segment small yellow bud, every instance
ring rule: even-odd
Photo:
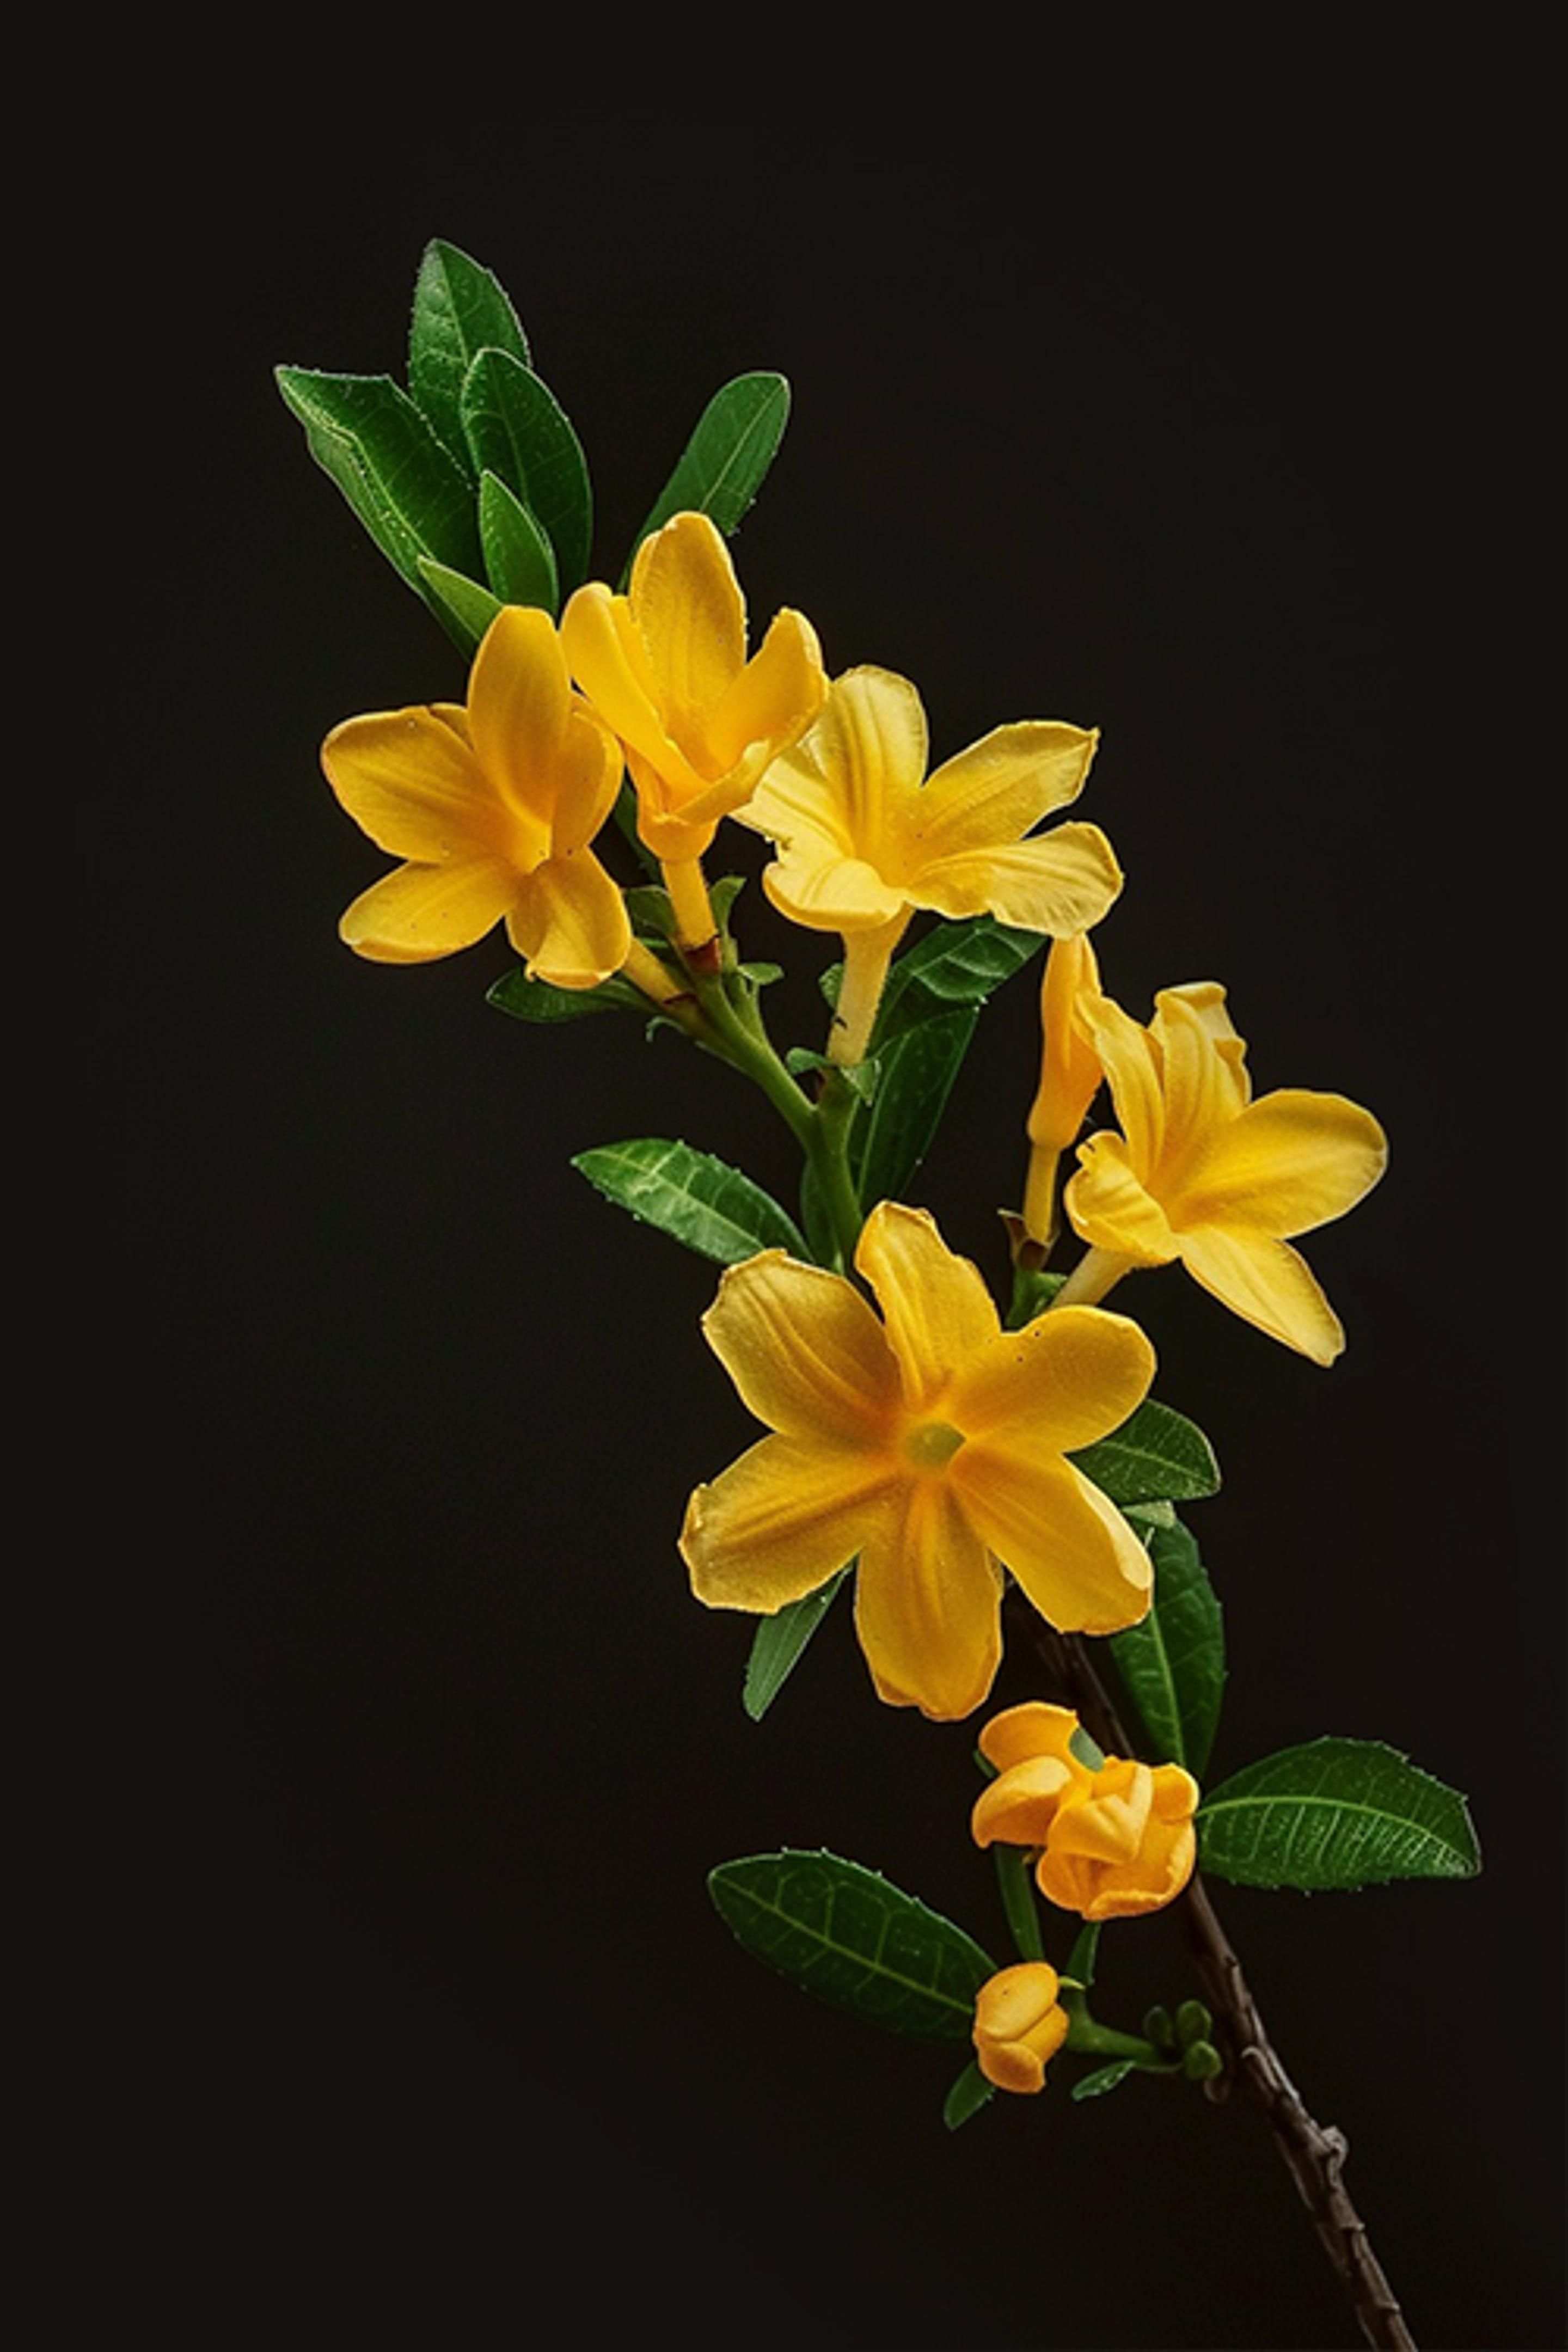
[[[1006,1968],[989,1979],[977,1994],[973,2036],[980,2071],[996,2087],[1021,2094],[1037,2093],[1044,2085],[1047,2063],[1063,2044],[1068,2030],[1068,2019],[1058,2000],[1059,1978],[1049,1963],[1029,1961]]]

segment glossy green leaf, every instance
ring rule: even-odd
[[[283,400],[304,425],[310,452],[337,486],[376,544],[411,587],[431,602],[419,562],[427,558],[469,577],[482,569],[472,492],[463,474],[419,411],[390,377],[350,376],[285,367],[275,372]]]
[[[1135,2068],[1135,2061],[1122,2059],[1112,2062],[1095,2069],[1076,2081],[1071,2087],[1070,2096],[1077,2103],[1104,2095],[1118,2086]]]
[[[1219,1469],[1208,1440],[1194,1423],[1152,1399],[1146,1399],[1117,1431],[1068,1457],[1112,1500],[1122,1506],[1163,1499],[1177,1501],[1202,1498],[1219,1490]]]
[[[505,350],[487,350],[476,354],[461,389],[461,415],[466,445],[477,471],[496,473],[540,523],[553,547],[562,595],[567,594],[587,576],[593,523],[592,495],[586,461],[576,434],[555,398],[537,375]]]
[[[1086,1922],[1076,1937],[1062,1974],[1085,1990],[1091,1988],[1095,1980],[1099,1947],[1103,1922]]]
[[[789,414],[790,394],[787,381],[776,373],[758,372],[737,377],[720,389],[707,404],[671,476],[637,534],[632,551],[679,511],[694,510],[709,515],[722,533],[732,533],[753,499],[776,452]]]
[[[994,2094],[994,2087],[982,2073],[976,2062],[972,2061],[956,2079],[947,2095],[943,2108],[943,2122],[950,2130],[958,2128],[986,2105]]]
[[[605,1196],[643,1222],[657,1226],[699,1254],[727,1266],[775,1246],[800,1259],[806,1254],[804,1239],[785,1211],[749,1178],[720,1160],[673,1139],[640,1139],[589,1150],[571,1161]]]
[[[1349,1889],[1398,1879],[1467,1877],[1479,1870],[1479,1852],[1464,1798],[1383,1743],[1327,1737],[1268,1757],[1222,1783],[1206,1797],[1197,1814],[1200,1862],[1210,1874],[1240,1885],[1313,1890]]]
[[[1200,1779],[1205,1769],[1219,1717],[1226,1676],[1225,1643],[1222,1612],[1191,1533],[1179,1523],[1169,1528],[1152,1528],[1146,1538],[1154,1570],[1153,1597],[1148,1615],[1138,1623],[1109,1637],[1118,1672],[1159,1760],[1174,1761]]]
[[[426,599],[459,648],[471,658],[490,623],[503,608],[500,600],[487,588],[460,573],[428,558],[420,558],[417,568]]]
[[[1038,1908],[1035,1898],[1032,1871],[1021,1849],[998,1843],[991,1846],[1004,1912],[1016,1946],[1022,1959],[1039,1962],[1046,1958]]]
[[[592,989],[568,990],[541,980],[529,978],[520,967],[500,977],[488,992],[486,1002],[515,1018],[540,1025],[554,1025],[606,1012],[627,1011],[647,1016],[650,1001],[630,983],[614,976]]]
[[[987,914],[965,920],[939,922],[893,963],[885,987],[875,1030],[878,1043],[930,1014],[937,1005],[980,1004],[1043,949],[1044,936],[1003,926]]]
[[[883,1199],[902,1200],[934,1137],[978,1020],[978,1007],[958,1006],[906,1028],[876,1047],[878,1078],[873,1101],[858,1111],[848,1143],[851,1171],[862,1205],[868,1210]]]
[[[742,1693],[742,1705],[753,1722],[763,1718],[816,1631],[836,1595],[851,1572],[852,1562],[816,1591],[759,1620],[751,1646]]]
[[[813,1994],[890,2031],[921,2039],[962,2044],[972,2040],[975,1997],[995,1965],[964,1931],[870,1871],[826,1852],[784,1851],[736,1860],[715,1868],[707,1882],[716,1906],[745,1949]]]
[[[479,508],[480,535],[486,569],[492,588],[506,604],[540,607],[555,618],[559,602],[556,569],[551,544],[534,517],[499,476],[487,470],[481,478]]]
[[[452,456],[465,467],[468,458],[460,410],[462,388],[475,355],[490,346],[526,364],[529,355],[526,337],[510,300],[494,275],[450,243],[434,239],[426,248],[416,280],[409,345],[408,381],[411,396]]]

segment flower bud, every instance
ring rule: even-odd
[[[989,1979],[976,1996],[973,2038],[979,2068],[987,2080],[1001,2089],[1025,2094],[1037,2093],[1044,2086],[1046,2064],[1068,2037],[1068,2019],[1058,2000],[1059,1978],[1049,1963],[1030,1961],[1006,1968]]]

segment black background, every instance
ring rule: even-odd
[[[110,282],[159,467],[119,611],[134,748],[92,831],[114,953],[96,972],[90,1044],[117,1149],[106,1223],[129,1297],[106,1334],[122,1464],[84,1512],[142,1530],[90,1647],[136,1700],[109,1780],[128,1832],[108,1893],[113,2025],[135,2089],[101,2099],[87,2174],[125,2298],[180,2343],[659,2339],[881,2347],[1341,2346],[1357,2334],[1260,2122],[1144,2083],[1082,2108],[1053,2090],[942,2131],[948,2060],[812,2005],[742,1956],[707,1904],[704,1871],[733,1853],[821,1843],[880,1869],[1003,1950],[990,1864],[966,1843],[973,1732],[878,1706],[844,1621],[832,1621],[763,1727],[738,1705],[750,1625],[696,1607],[673,1544],[687,1493],[747,1443],[750,1426],[696,1329],[713,1271],[607,1207],[567,1164],[572,1151],[640,1132],[684,1136],[788,1192],[791,1147],[736,1078],[629,1022],[528,1031],[485,1006],[505,942],[410,971],[359,963],[335,940],[340,909],[384,867],[320,779],[319,739],[349,713],[462,693],[461,663],[315,468],[269,378],[275,362],[397,373],[422,244],[445,236],[499,272],[590,456],[609,572],[717,383],[764,365],[791,377],[795,408],[776,467],[734,545],[755,623],[794,603],[816,621],[830,668],[875,660],[920,684],[940,757],[1006,719],[1057,716],[1104,730],[1083,813],[1110,833],[1129,883],[1099,937],[1107,985],[1142,1018],[1156,986],[1224,979],[1258,1084],[1331,1087],[1376,1110],[1393,1148],[1379,1191],[1305,1246],[1351,1335],[1331,1372],[1278,1349],[1166,1271],[1119,1294],[1161,1349],[1160,1392],[1210,1430],[1226,1484],[1191,1516],[1226,1607],[1234,1678],[1215,1772],[1322,1730],[1386,1739],[1473,1797],[1483,1877],[1312,1900],[1219,1889],[1221,1909],[1308,2104],[1350,2135],[1352,2187],[1424,2345],[1557,2342],[1562,1484],[1554,1380],[1562,1202],[1542,782],[1515,728],[1536,653],[1512,584],[1528,523],[1529,184],[1502,134],[1524,58],[1164,52],[907,51],[805,43],[796,24],[697,90],[680,42],[567,72],[514,36],[489,71],[436,57],[380,86],[281,40],[188,112],[162,100],[104,185]],[[1028,981],[991,1006],[917,1195],[998,1283],[1037,1045]],[[782,931],[752,884],[742,936],[792,964],[773,999],[784,1037],[818,1042],[817,941]],[[1164,1919],[1108,1941],[1106,2012],[1188,1989]]]

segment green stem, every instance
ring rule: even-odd
[[[772,1045],[753,1006],[743,1014],[731,1000],[722,974],[692,972],[691,987],[717,1051],[735,1067],[755,1083],[783,1117],[808,1158],[814,1154],[818,1116]]]
[[[1124,2058],[1143,2069],[1169,2074],[1178,2070],[1146,2040],[1098,2023],[1086,2013],[1077,1998],[1069,1995],[1065,2002],[1069,2021],[1066,2048],[1072,2053],[1111,2058]]]
[[[865,1218],[847,1161],[847,1139],[858,1100],[851,1085],[836,1072],[828,1076],[813,1116],[814,1124],[806,1144],[807,1155],[817,1178],[844,1267],[851,1265]]]

